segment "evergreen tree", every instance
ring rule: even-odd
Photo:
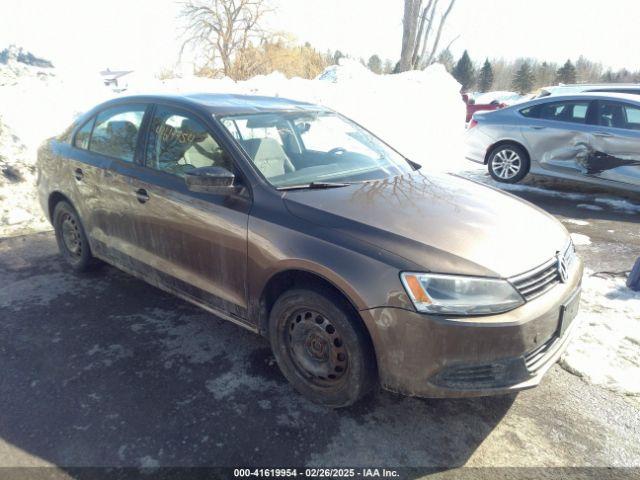
[[[379,56],[377,55],[372,55],[369,59],[367,65],[369,69],[373,72],[377,74],[381,74],[382,72],[382,62]]]
[[[339,62],[341,58],[344,58],[344,55],[340,50],[336,50],[333,56],[333,62],[335,65],[339,65]]]
[[[473,86],[474,82],[474,68],[470,58],[466,49],[457,63],[453,71],[453,75],[456,80],[462,85],[462,91],[467,92]]]
[[[488,59],[486,59],[482,68],[479,75],[478,82],[478,87],[481,92],[489,92],[493,84],[494,79],[494,75],[492,66]]]
[[[512,86],[517,92],[523,95],[530,93],[533,87],[535,78],[534,79],[534,74],[528,61],[524,61],[520,67],[517,71],[513,79]]]
[[[557,72],[556,81],[559,83],[568,84],[572,84],[576,83],[576,69],[571,60],[567,60],[567,61]]]

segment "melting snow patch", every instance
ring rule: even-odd
[[[591,243],[590,237],[586,235],[581,234],[577,233],[571,233],[571,237],[573,241],[574,245],[581,246],[591,245],[592,241]]]
[[[585,226],[589,225],[589,222],[581,220],[573,219],[567,218],[569,219],[562,219],[563,222],[581,226]]]
[[[610,198],[595,198],[595,202],[609,206],[615,209],[623,211],[627,213],[640,213],[640,204],[633,203],[627,200]]]
[[[630,395],[640,395],[640,314],[640,292],[634,292],[627,288],[624,277],[594,276],[592,272],[586,272],[583,283],[583,289],[580,313],[576,321],[580,322],[576,336],[561,359],[561,366],[591,383],[602,386],[611,390]]]
[[[600,211],[605,210],[601,207],[596,205],[588,204],[576,204],[577,208],[580,208],[595,211]]]

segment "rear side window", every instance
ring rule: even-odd
[[[80,128],[76,134],[75,139],[74,146],[86,150],[89,148],[89,145],[91,133],[95,119],[95,117],[93,117],[88,121]]]
[[[126,105],[103,110],[96,118],[89,144],[89,150],[97,153],[128,162],[133,162],[139,133],[146,106],[142,105]]]

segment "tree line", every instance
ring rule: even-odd
[[[520,58],[513,61],[486,58],[483,63],[474,63],[466,50],[460,57],[455,63],[450,55],[444,65],[461,84],[463,91],[476,91],[485,92],[493,90],[512,90],[522,94],[531,93],[543,87],[559,84],[592,83],[640,83],[640,71],[619,70],[605,69],[601,63],[592,61],[582,55],[574,62],[570,59],[561,64],[529,58]]]
[[[379,55],[373,55],[368,59],[358,58],[361,63],[376,74],[388,74],[423,69],[436,62],[443,64],[461,84],[464,91],[514,90],[523,94],[532,92],[542,87],[562,83],[640,83],[640,71],[606,69],[600,64],[581,56],[574,62],[570,59],[563,64],[528,58],[520,58],[513,61],[497,58],[473,61],[466,50],[457,61],[450,50],[457,37],[443,44],[448,19],[456,4],[456,0],[404,0],[403,31],[399,61],[383,60]],[[327,66],[340,63],[340,59],[348,56],[338,50],[321,53],[309,44],[299,45],[287,34],[267,31],[264,27],[265,19],[274,12],[272,0],[183,0],[180,17],[184,26],[182,52],[189,47],[195,52],[198,60],[196,74],[217,77],[225,76],[239,81],[253,76],[278,71],[289,77],[316,78]]]

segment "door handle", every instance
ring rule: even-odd
[[[134,192],[139,203],[143,204],[147,202],[149,198],[148,192],[144,189],[140,188]]]
[[[548,128],[544,126],[530,126],[531,129],[536,130],[542,130]]]
[[[609,137],[613,137],[613,135],[607,132],[595,132],[594,135],[600,137],[605,137],[605,138]]]
[[[83,178],[84,174],[81,168],[76,168],[74,171],[74,176],[77,181],[81,181]]]

